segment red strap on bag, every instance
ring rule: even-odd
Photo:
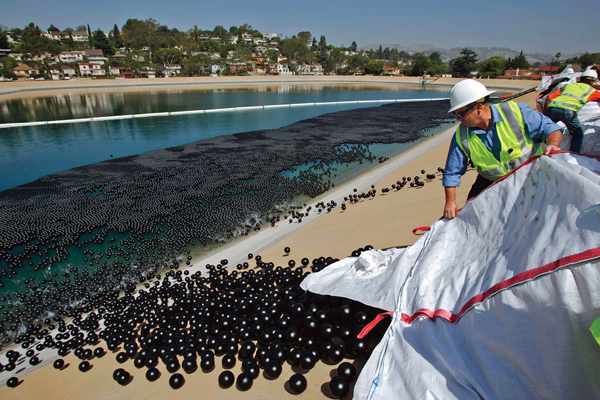
[[[380,321],[387,317],[391,317],[394,313],[390,311],[391,312],[387,312],[379,314],[368,324],[365,326],[357,336],[358,339],[363,339]]]

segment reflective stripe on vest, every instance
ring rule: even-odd
[[[553,107],[565,109],[577,112],[582,108],[595,89],[586,84],[580,83],[573,83],[564,87],[563,92],[549,103],[548,107]]]
[[[483,143],[476,134],[469,134],[470,130],[462,124],[458,127],[456,134],[456,140],[465,153],[472,161],[476,168],[478,173],[488,180],[495,181],[526,161],[530,156],[543,153],[541,144],[533,141],[526,133],[522,115],[516,103],[512,102],[495,104],[489,107],[496,107],[503,117],[504,121],[495,122],[497,135],[501,143],[500,161],[496,159],[492,153]]]

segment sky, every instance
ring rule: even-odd
[[[89,24],[92,30],[110,31],[116,23],[120,30],[129,18],[143,20],[151,18],[168,27],[186,31],[197,25],[200,30],[211,30],[219,24],[226,28],[248,24],[264,34],[275,33],[289,37],[308,30],[318,41],[323,34],[328,44],[349,46],[354,40],[360,48],[374,43],[409,46],[413,44],[428,44],[448,49],[452,48],[503,47],[527,53],[541,53],[570,55],[585,52],[600,52],[596,26],[598,15],[598,0],[574,0],[567,2],[556,0],[503,0],[499,1],[433,0],[328,0],[286,0],[282,1],[262,0],[243,1],[237,0],[213,1],[199,0],[105,0],[95,3],[58,0],[0,0],[0,25],[9,28],[23,28],[32,21],[44,31],[52,24],[61,30]]]

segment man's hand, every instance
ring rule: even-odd
[[[445,200],[446,198],[443,216],[448,219],[452,219],[455,218],[457,209],[456,202],[456,187],[444,187],[445,193]]]
[[[547,145],[545,151],[544,150],[544,155],[549,155],[551,152],[559,150],[557,151],[560,151],[561,150],[559,146],[551,145]]]
[[[444,210],[444,217],[448,219],[451,219],[455,218],[457,209],[456,203],[452,201],[453,202],[446,202]]]
[[[551,132],[547,137],[546,140],[546,144],[547,144],[546,148],[544,152],[545,155],[549,155],[552,151],[558,150],[562,150],[559,148],[562,138],[562,131],[558,130],[558,131]]]

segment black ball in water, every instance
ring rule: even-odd
[[[339,376],[335,376],[330,382],[330,391],[332,395],[336,398],[340,398],[344,397],[348,394],[350,386],[348,381],[345,377]]]
[[[185,379],[181,373],[175,373],[170,377],[169,382],[170,387],[174,389],[178,389],[182,387],[185,383]]]
[[[151,382],[153,382],[157,380],[161,375],[160,371],[156,368],[151,368],[147,370],[146,375],[146,379]]]
[[[237,377],[236,384],[238,390],[243,391],[249,390],[252,386],[253,382],[253,378],[251,374],[247,372],[243,372]]]
[[[235,381],[235,377],[232,371],[224,371],[219,375],[218,380],[219,386],[224,389],[229,388],[233,385]]]
[[[129,358],[129,356],[124,352],[119,352],[116,357],[117,362],[121,363],[125,363]]]
[[[306,390],[307,386],[307,381],[305,377],[301,374],[298,373],[291,376],[288,382],[289,386],[291,392],[295,394],[300,394],[304,392]]]

